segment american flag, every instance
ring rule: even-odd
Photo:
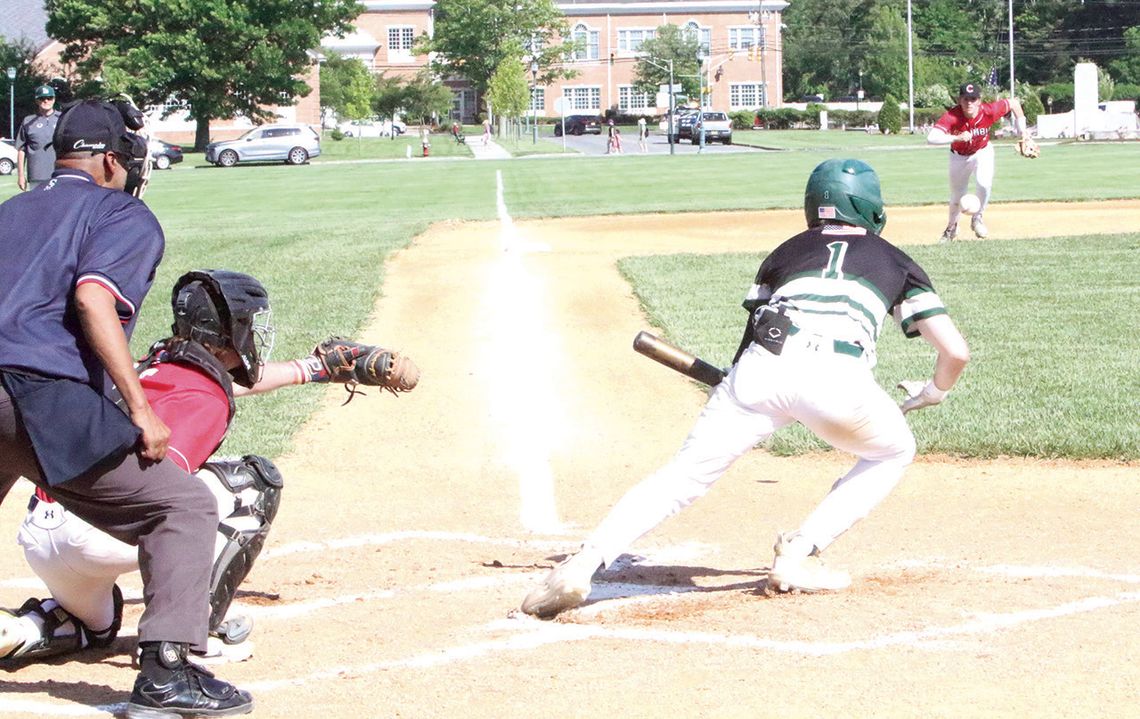
[[[992,66],[991,70],[988,76],[987,83],[990,87],[998,87],[999,83],[998,76],[998,71],[996,65]]]

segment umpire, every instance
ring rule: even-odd
[[[136,375],[128,341],[164,250],[164,236],[156,217],[129,190],[137,187],[146,162],[146,140],[127,131],[128,107],[89,99],[62,112],[52,140],[57,162],[50,180],[35,192],[16,195],[0,206],[0,341],[0,501],[21,475],[48,491],[68,510],[120,540],[138,546],[146,607],[139,624],[140,670],[127,709],[128,718],[191,715],[225,716],[252,711],[252,697],[186,660],[189,651],[205,651],[207,639],[208,593],[218,509],[210,491],[166,458],[169,430],[150,408]]]

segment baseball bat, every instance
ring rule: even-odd
[[[640,331],[634,339],[633,348],[638,352],[678,372],[707,385],[715,386],[725,378],[723,370],[704,361],[692,354],[665,341],[648,332]]]

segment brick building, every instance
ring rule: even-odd
[[[641,43],[654,35],[657,27],[669,23],[690,31],[705,48],[708,58],[703,86],[710,88],[709,104],[717,109],[730,110],[780,105],[782,94],[782,12],[789,4],[784,0],[561,0],[555,4],[567,17],[571,38],[580,41],[583,47],[564,64],[578,74],[571,79],[535,88],[531,113],[545,117],[556,117],[557,98],[566,97],[567,112],[601,113],[609,109],[628,114],[660,114],[667,106],[667,99],[634,91],[632,84]],[[433,0],[363,0],[364,12],[356,19],[354,32],[344,38],[326,38],[321,48],[363,60],[374,72],[409,76],[428,64],[429,57],[410,53],[416,36],[433,31]],[[483,110],[473,90],[460,81],[446,80],[456,94],[451,117],[470,123]]]

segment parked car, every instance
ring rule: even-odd
[[[704,111],[699,113],[694,112],[681,118],[675,142],[680,139],[687,139],[694,144],[698,144],[700,141],[699,134],[703,125],[705,136],[705,143],[721,142],[727,145],[732,144],[732,124],[726,113],[719,111]]]
[[[183,151],[181,146],[163,141],[158,139],[150,139],[148,142],[148,150],[151,161],[155,169],[169,169],[172,165],[183,161]]]
[[[308,125],[279,123],[260,126],[252,129],[236,139],[207,144],[205,155],[206,161],[222,167],[231,167],[239,162],[255,161],[283,161],[289,164],[300,165],[321,154],[319,134]]]
[[[343,122],[336,127],[347,137],[392,137],[393,130],[398,137],[406,132],[408,126],[402,121],[392,121],[356,120],[358,121]]]
[[[679,107],[674,110],[674,119],[672,128],[674,144],[679,138],[681,124],[684,122],[691,122],[692,118],[695,117],[698,110],[694,108]],[[662,133],[669,134],[669,117],[667,112],[663,119],[659,124],[659,128]]]
[[[12,140],[6,139],[0,141],[0,175],[8,175],[14,172],[16,165],[16,160],[17,154]]]
[[[600,120],[598,116],[588,115],[570,115],[565,117],[565,130],[566,134],[579,136],[587,133],[600,135],[602,130]],[[562,136],[563,132],[563,124],[561,120],[557,120],[554,125],[554,132],[555,136]]]

